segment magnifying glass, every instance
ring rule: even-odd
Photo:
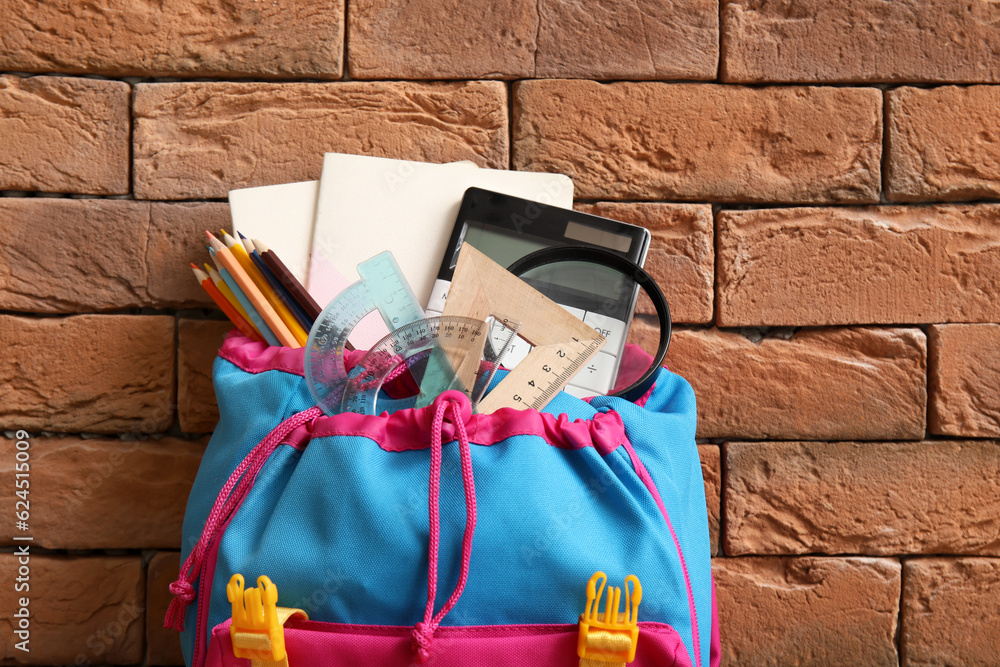
[[[596,373],[604,371],[597,365],[613,363],[617,377],[609,394],[633,401],[644,395],[655,382],[656,374],[666,355],[672,332],[672,325],[668,303],[658,285],[645,270],[624,257],[599,248],[579,246],[561,246],[538,250],[519,259],[507,267],[510,272],[558,303],[568,304],[586,294],[585,309],[566,308],[597,328],[608,341],[597,362],[591,370]],[[651,303],[656,316],[656,322],[648,322],[641,313],[635,326],[629,327],[640,290],[645,294],[644,303]],[[654,338],[657,342],[655,352],[651,351]],[[650,331],[658,326],[658,335]]]

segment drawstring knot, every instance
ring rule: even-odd
[[[435,631],[443,619],[457,603],[462,594],[468,578],[472,544],[476,521],[476,504],[470,445],[466,430],[463,408],[468,406],[468,398],[458,392],[449,391],[442,394],[435,402],[435,413],[432,425],[431,454],[429,489],[429,529],[428,598],[423,621],[416,624],[412,632],[412,645],[420,664],[429,660],[431,645]],[[459,447],[466,505],[466,524],[463,536],[461,569],[459,579],[453,592],[442,608],[435,615],[433,610],[436,596],[438,555],[440,536],[439,502],[442,455],[442,429],[445,416],[449,411],[455,428]]]
[[[195,592],[192,583],[184,579],[173,582],[169,586],[169,592],[175,597],[181,600],[184,605],[190,604],[194,600]]]
[[[420,663],[424,663],[428,660],[430,655],[429,651],[435,629],[430,627],[422,622],[418,622],[411,633],[412,637],[411,645],[413,650],[416,654]]]

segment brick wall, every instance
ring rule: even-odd
[[[1000,73],[1000,4],[978,0],[883,2],[872,0],[680,0],[673,2],[383,0],[165,3],[100,0],[82,3],[5,0],[0,8],[0,377],[0,425],[7,433],[0,464],[0,499],[13,506],[14,430],[31,433],[32,653],[25,657],[8,642],[17,567],[10,514],[0,539],[0,620],[4,663],[177,665],[177,639],[158,629],[178,562],[180,524],[187,492],[216,417],[208,369],[226,329],[184,267],[204,255],[198,231],[227,224],[227,190],[318,177],[324,150],[433,161],[472,160],[482,166],[563,172],[573,177],[582,208],[646,225],[654,232],[650,264],[668,295],[678,325],[667,363],[696,387],[725,665],[873,665],[996,664],[1000,614],[1000,209]]]

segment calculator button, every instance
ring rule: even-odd
[[[436,279],[429,299],[425,310],[441,312],[443,311],[449,288],[450,288],[450,281],[440,279]]]
[[[425,316],[428,318],[435,317],[439,317],[443,314],[441,312],[427,309],[425,309]]]
[[[586,311],[578,308],[566,306],[565,305],[559,304],[562,308],[579,319],[583,320],[585,315]]]
[[[519,336],[515,336],[501,360],[501,365],[508,369],[512,369],[518,365],[531,351],[532,347],[529,343]],[[499,347],[503,345],[510,334],[502,335],[496,332],[491,335],[495,348],[499,351]]]
[[[625,338],[625,322],[607,316],[592,312],[587,312],[583,319],[585,323],[591,326],[605,337],[606,342],[602,350],[615,355],[618,355],[623,347]]]
[[[577,398],[583,399],[591,397],[595,395],[594,390],[583,388],[570,384],[565,386],[564,391],[569,394]]]
[[[572,383],[578,387],[590,390],[592,395],[608,393],[612,386],[618,363],[618,358],[604,352],[600,352],[591,358],[581,371],[572,379]]]

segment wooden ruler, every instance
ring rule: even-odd
[[[490,413],[503,407],[542,409],[602,347],[605,341],[598,332],[467,243],[462,246],[442,316],[466,317],[483,320],[490,316],[501,322],[520,322],[518,334],[534,347],[525,359],[492,391],[478,405],[479,413]],[[458,359],[452,359],[464,385],[468,387],[474,383],[474,373]]]

